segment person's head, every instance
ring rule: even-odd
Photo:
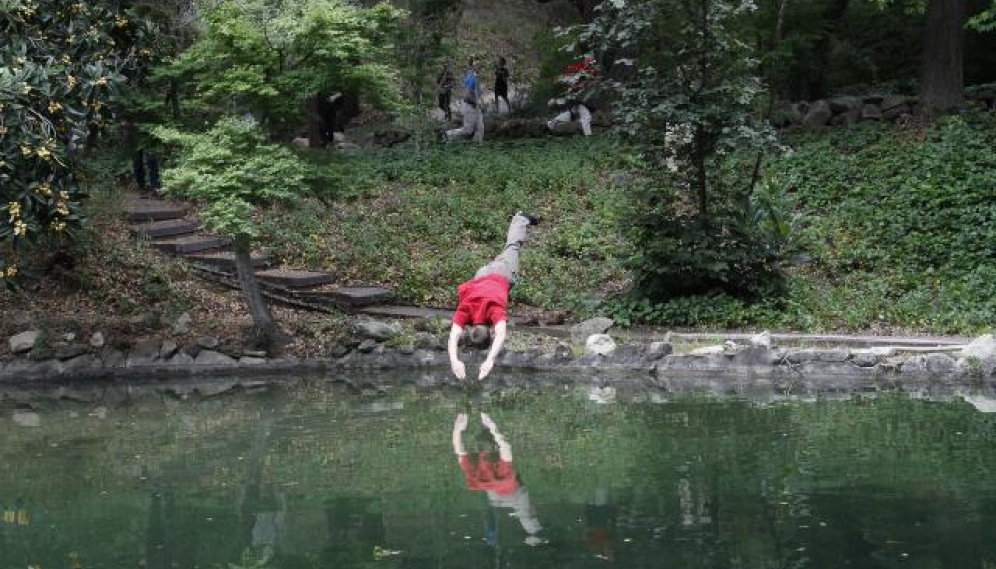
[[[475,61],[473,57],[472,57],[468,59],[468,63],[467,64],[468,70],[474,70],[475,68]]]
[[[478,456],[483,453],[492,463],[498,461],[500,457],[497,443],[492,433],[486,429],[482,429],[473,440],[472,444],[473,456]]]
[[[491,337],[491,329],[488,325],[475,325],[471,327],[468,335],[468,339],[471,345],[481,347],[486,346],[490,343]]]
[[[498,64],[501,68],[502,67],[506,66],[506,58],[502,56],[499,56],[498,59]]]

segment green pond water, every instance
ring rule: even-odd
[[[640,393],[632,395],[582,387],[517,388],[488,394],[397,388],[366,397],[340,385],[312,382],[206,399],[148,395],[115,405],[51,399],[0,406],[0,568],[385,568],[850,568],[995,568],[996,559],[996,416],[959,398],[933,402],[901,393],[772,401]],[[462,410],[470,413],[464,444],[478,449],[484,410],[510,445],[515,473],[501,495],[471,489],[452,449],[453,421]]]

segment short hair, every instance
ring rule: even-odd
[[[472,345],[481,346],[489,343],[491,334],[490,327],[483,325],[473,325],[470,330],[469,339]]]

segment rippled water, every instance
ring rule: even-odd
[[[644,393],[635,398],[607,389],[555,386],[487,394],[399,388],[366,397],[326,383],[307,384],[211,398],[142,397],[120,405],[44,400],[30,406],[8,404],[0,410],[0,568],[180,567],[449,568],[489,567],[870,568],[996,568],[996,423],[984,400],[935,402],[897,394],[830,400],[764,402]],[[516,479],[507,479],[502,494],[471,489],[455,455],[452,434],[456,414],[467,411],[470,423],[462,438],[472,459],[483,443],[480,412],[486,412],[510,446]]]

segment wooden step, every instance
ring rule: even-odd
[[[140,238],[151,239],[157,239],[189,234],[196,232],[201,228],[200,221],[193,219],[168,219],[170,220],[155,221],[131,226],[130,231],[132,235]]]
[[[289,288],[302,288],[315,287],[327,284],[332,282],[336,279],[332,274],[323,272],[302,270],[284,269],[270,269],[256,272],[258,278],[268,283]]]
[[[441,309],[437,308],[393,305],[370,305],[361,310],[362,313],[376,316],[394,318],[428,319],[437,318],[445,320],[452,319],[454,309]]]
[[[126,219],[131,222],[138,222],[159,221],[173,219],[180,219],[186,216],[186,207],[182,205],[164,201],[140,199],[128,201],[125,206]]]
[[[232,242],[228,239],[220,236],[200,235],[192,235],[161,240],[151,241],[151,246],[161,251],[176,255],[181,255],[191,253],[196,253],[226,247]]]
[[[342,286],[320,291],[301,293],[296,296],[303,299],[346,307],[357,308],[388,302],[395,297],[393,290],[375,286]]]
[[[186,259],[194,263],[198,263],[219,270],[232,273],[236,272],[236,264],[234,252],[226,251],[221,252],[195,253],[185,255]],[[269,257],[262,253],[252,253],[252,257],[253,268],[262,268],[267,267],[270,263]]]

